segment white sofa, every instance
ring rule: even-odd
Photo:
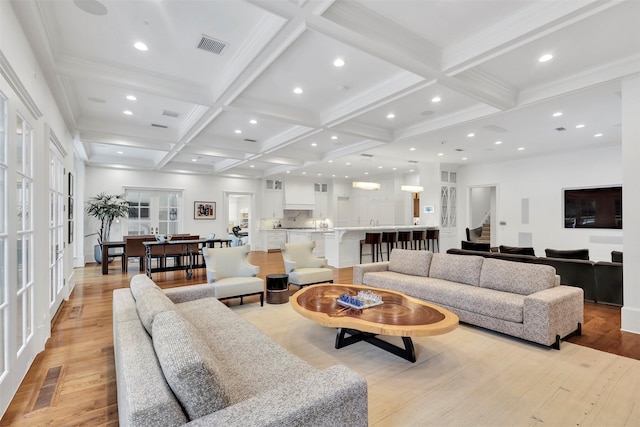
[[[425,251],[394,249],[389,261],[358,265],[353,268],[353,283],[375,287],[395,290],[446,308],[457,314],[461,321],[559,349],[561,339],[572,333],[580,334],[583,321],[583,289],[561,285],[553,267],[546,265],[513,262],[477,256],[457,255]]]
[[[365,380],[347,367],[335,366],[322,370],[316,369],[278,345],[259,330],[212,296],[214,290],[210,284],[194,285],[162,290],[144,274],[132,277],[130,288],[118,289],[113,292],[113,327],[118,409],[120,426],[176,426],[185,424],[191,426],[367,426],[367,385]]]

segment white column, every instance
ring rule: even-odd
[[[623,269],[624,279],[623,293],[624,305],[622,309],[622,330],[636,333],[640,333],[640,279],[640,221],[638,221],[640,209],[640,170],[638,166],[640,159],[640,75],[636,75],[623,79],[622,86],[622,160],[623,172],[623,241],[624,263]]]

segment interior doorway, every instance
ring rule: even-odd
[[[231,239],[238,244],[250,244],[253,233],[251,232],[252,228],[252,194],[242,193],[227,193],[227,231]]]
[[[485,186],[471,187],[469,191],[469,198],[468,202],[469,208],[469,217],[466,227],[470,228],[475,228],[488,225],[490,228],[490,242],[492,246],[497,245],[497,226],[496,199],[497,187],[494,185]]]

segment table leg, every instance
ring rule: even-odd
[[[358,331],[358,330],[347,328],[341,328],[338,332],[336,338],[335,348],[339,349],[361,341],[365,341],[380,348],[398,356],[415,364],[416,358],[415,349],[410,337],[402,337],[404,348],[400,347],[377,338],[376,334]],[[349,337],[345,337],[345,334],[349,334]]]
[[[109,265],[108,258],[108,247],[102,245],[102,255],[101,260],[102,266],[102,274],[104,275],[108,274],[108,263]]]
[[[146,247],[145,245],[145,270],[146,274],[150,279],[151,277],[151,247],[147,245]]]

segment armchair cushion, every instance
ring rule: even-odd
[[[203,254],[207,268],[207,278],[209,283],[222,279],[233,277],[252,277],[257,275],[259,271],[259,267],[249,263],[246,258],[250,250],[250,245],[243,245],[243,246],[219,248],[203,248]]]

